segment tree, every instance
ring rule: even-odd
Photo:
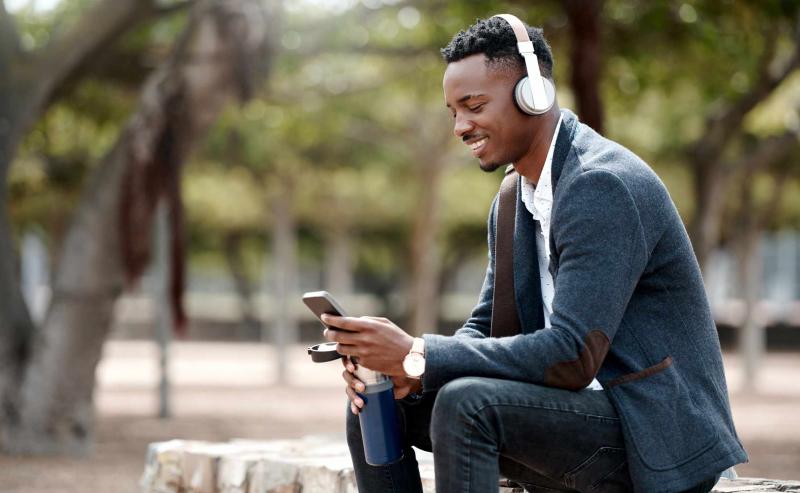
[[[270,60],[264,51],[270,42],[269,13],[260,0],[205,0],[193,5],[187,26],[168,59],[148,79],[142,91],[138,108],[88,183],[68,231],[53,285],[53,298],[42,329],[27,353],[16,355],[15,365],[26,370],[13,389],[6,389],[6,415],[3,420],[3,448],[15,452],[84,453],[91,442],[93,414],[92,397],[95,370],[110,323],[113,304],[126,284],[121,224],[145,234],[144,245],[152,224],[152,213],[160,199],[178,200],[177,190],[180,167],[196,143],[227,102],[234,97],[245,99],[253,93],[252,86],[263,72],[263,62]],[[136,213],[131,217],[122,199],[126,194]],[[138,250],[136,262],[146,262],[147,250]],[[172,207],[173,225],[179,225],[178,208]]]
[[[780,22],[777,27],[769,21],[763,31],[764,46],[762,52],[748,78],[753,81],[740,96],[713,107],[706,116],[705,126],[702,136],[686,149],[692,171],[696,203],[694,215],[690,224],[691,235],[699,262],[703,266],[713,248],[717,246],[721,233],[726,198],[737,176],[752,176],[759,171],[765,170],[800,144],[800,132],[795,128],[787,128],[778,134],[759,139],[757,144],[750,143],[744,152],[732,158],[732,150],[742,146],[742,140],[753,136],[747,132],[746,118],[759,104],[767,100],[800,66],[800,9],[796,6],[793,12],[778,12],[764,16],[775,22]],[[778,41],[782,35],[788,37],[792,47],[788,58],[778,53]],[[800,112],[800,105],[794,110]]]
[[[744,304],[744,311],[740,323],[739,348],[743,365],[743,385],[748,391],[756,388],[757,373],[766,344],[763,323],[757,308],[762,296],[763,258],[760,246],[761,235],[769,223],[774,220],[782,203],[786,186],[793,173],[796,177],[798,173],[794,164],[796,157],[784,154],[765,167],[762,162],[751,166],[742,176],[736,188],[740,199],[738,206],[732,206],[728,212],[734,217],[729,221],[733,230],[733,245],[736,257],[736,279]],[[765,197],[757,197],[757,170],[762,171],[763,178],[770,183],[770,193]]]
[[[105,0],[92,7],[72,29],[32,52],[23,49],[15,21],[6,9],[4,2],[0,2],[0,399],[4,413],[0,421],[16,420],[14,399],[15,388],[22,379],[26,364],[31,354],[35,330],[22,296],[16,274],[16,255],[7,210],[7,176],[19,143],[45,111],[62,95],[58,90],[81,74],[94,56],[141,22],[158,14],[159,9],[152,3],[140,0]]]
[[[690,203],[684,203],[683,210],[698,261],[704,267],[712,250],[718,247],[724,233],[723,219],[729,205],[728,196],[736,190],[736,182],[751,168],[759,174],[798,143],[796,131],[787,124],[773,126],[768,132],[752,132],[752,118],[767,101],[788,84],[800,65],[800,6],[795,2],[770,1],[757,3],[741,2],[722,3],[710,1],[676,4],[606,0],[604,10],[608,45],[607,83],[606,103],[624,111],[613,111],[615,137],[628,142],[649,161],[669,174],[682,166],[688,171],[688,185],[692,191]],[[786,97],[787,104],[796,106],[798,102]],[[782,109],[786,114],[796,110],[789,107]]]
[[[571,44],[570,51],[571,75],[571,85],[576,97],[577,112],[581,120],[599,133],[603,134],[603,106],[600,94],[600,86],[602,59],[601,26],[602,24],[600,15],[603,7],[603,0],[565,0],[564,7],[569,20]]]

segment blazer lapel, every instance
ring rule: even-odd
[[[552,189],[555,203],[555,197],[558,183],[562,175],[572,144],[579,121],[576,115],[565,108],[562,112],[562,123],[556,141],[551,168]],[[548,267],[554,282],[557,276],[558,266],[559,261],[554,238],[552,231],[553,226],[551,221],[551,231],[549,237],[550,249],[551,255]]]
[[[558,182],[564,169],[564,166],[574,138],[575,131],[579,122],[575,114],[568,110],[562,110],[562,123],[556,141],[551,168],[551,177],[553,194],[555,195]]]
[[[521,200],[521,189],[518,182],[515,218],[514,247],[513,259],[515,299],[523,333],[533,332],[544,327],[544,320],[536,238],[536,222]],[[556,141],[551,169],[552,188],[554,196],[567,159],[578,123],[577,117],[570,110],[562,110],[563,119]],[[549,270],[555,282],[558,265],[558,261],[551,225],[550,244],[551,255]]]

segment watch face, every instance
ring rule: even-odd
[[[422,354],[418,353],[409,353],[405,358],[403,362],[403,366],[404,370],[408,376],[413,377],[417,377],[421,376],[424,372],[425,366],[425,360]]]

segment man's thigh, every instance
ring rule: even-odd
[[[604,391],[586,390],[575,392],[527,383],[478,377],[470,377],[450,382],[439,395],[464,401],[458,406],[442,406],[446,410],[459,409],[476,429],[472,432],[489,437],[497,447],[501,474],[520,483],[558,490],[601,491],[608,492],[627,491],[631,489],[620,422],[617,414]],[[454,426],[459,417],[453,416]]]
[[[432,446],[430,432],[430,427],[432,410],[438,392],[427,392],[420,398],[407,397],[397,401],[401,424],[402,431],[405,438],[405,444],[416,447],[421,450],[432,452]]]

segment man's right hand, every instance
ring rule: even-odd
[[[357,395],[357,392],[363,392],[365,389],[365,384],[355,376],[356,366],[350,359],[348,356],[341,359],[345,368],[342,375],[347,384],[346,393],[351,402],[351,413],[358,415],[361,409],[364,405],[363,399]]]
[[[364,392],[365,388],[365,384],[355,376],[356,366],[348,357],[343,357],[342,361],[345,368],[342,375],[347,384],[346,389],[346,393],[351,402],[351,413],[358,415],[364,406],[364,401],[356,392]],[[419,392],[422,387],[421,380],[404,377],[392,377],[394,388],[394,399],[401,399],[413,392]]]

